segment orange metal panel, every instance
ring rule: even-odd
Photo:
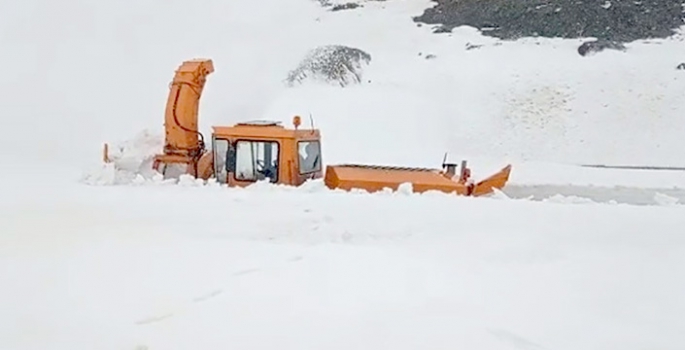
[[[362,189],[372,192],[378,191],[388,188],[395,190],[403,183],[411,183],[414,191],[419,193],[431,190],[435,190],[449,193],[468,194],[468,186],[457,182],[450,179],[441,174],[439,170],[435,169],[391,167],[381,166],[347,165],[333,165],[327,167],[325,179],[326,185],[330,188],[339,188],[347,190],[355,188]]]

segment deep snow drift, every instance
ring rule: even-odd
[[[0,187],[0,349],[149,349],[227,348],[236,349],[418,349],[680,349],[685,345],[684,294],[685,209],[664,190],[685,187],[682,173],[589,169],[567,165],[577,163],[682,165],[685,75],[673,68],[685,57],[681,38],[628,44],[628,50],[581,57],[575,51],[579,41],[555,40],[496,41],[465,27],[437,36],[410,19],[432,4],[416,0],[370,1],[355,11],[328,12],[313,0],[163,2],[156,0],[104,3],[72,1],[0,4],[4,73],[0,88],[6,98],[0,100],[4,172]],[[513,161],[512,191],[487,198],[463,198],[437,194],[380,193],[373,195],[324,190],[318,181],[299,189],[259,184],[242,190],[185,180],[176,185],[156,181],[144,162],[162,145],[164,103],[173,71],[185,58],[212,57],[218,69],[209,79],[201,104],[200,123],[207,136],[211,125],[261,118],[289,121],[293,114],[311,116],[324,135],[325,161],[438,166],[446,150],[453,159],[468,158],[477,177]],[[374,60],[364,70],[362,84],[345,88],[309,84],[289,89],[283,82],[311,48],[332,43],[369,51]],[[631,202],[603,196],[603,204],[548,190],[569,188],[567,184],[658,188]],[[101,169],[101,143],[110,141],[119,173]],[[543,202],[526,200],[525,186],[542,186]],[[115,182],[126,186],[89,186]]]

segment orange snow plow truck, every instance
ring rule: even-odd
[[[463,160],[458,175],[456,164],[442,164],[442,170],[434,169],[348,164],[344,165],[327,165],[323,174],[320,130],[302,128],[300,116],[293,116],[293,128],[285,128],[277,122],[261,121],[244,122],[229,126],[214,126],[211,139],[211,149],[207,149],[204,137],[198,130],[198,107],[207,76],[215,71],[212,59],[195,59],[183,62],[176,72],[170,87],[165,114],[165,144],[162,152],[154,158],[153,167],[167,179],[186,174],[206,180],[212,178],[223,184],[231,186],[246,186],[258,181],[268,179],[273,183],[298,186],[308,180],[323,178],[327,188],[348,190],[360,189],[373,192],[389,188],[395,190],[402,184],[411,182],[414,193],[433,190],[470,196],[477,196],[491,193],[494,188],[501,189],[508,181],[512,165],[507,165],[498,172],[478,182],[470,181],[470,171]],[[106,143],[103,156],[105,162],[109,162]]]

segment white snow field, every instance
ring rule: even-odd
[[[432,4],[427,0],[368,1],[354,11],[328,12],[313,0],[203,0],[192,2],[149,0],[103,2],[34,0],[0,3],[0,44],[3,49],[0,109],[2,178],[0,192],[0,349],[395,349],[608,350],[685,348],[685,172],[581,168],[574,164],[685,166],[685,72],[674,67],[685,60],[683,37],[630,43],[626,52],[606,52],[583,58],[575,51],[581,40],[541,39],[501,42],[465,27],[440,36],[410,20]],[[260,183],[245,189],[232,189],[185,179],[176,184],[157,181],[147,167],[150,155],[161,149],[164,105],[173,71],[184,59],[212,57],[217,71],[209,77],[201,104],[200,123],[207,137],[211,126],[249,119],[276,119],[288,123],[294,114],[312,118],[323,134],[325,163],[356,162],[438,167],[446,151],[452,160],[468,159],[477,178],[512,162],[512,183],[501,193],[478,199],[431,193],[417,195],[405,190],[372,194],[330,191],[317,181],[297,189]],[[328,44],[350,45],[373,55],[362,84],[343,88],[310,83],[290,89],[282,81],[309,49]],[[112,143],[116,170],[99,165],[103,141]],[[484,46],[466,51],[466,44]]]

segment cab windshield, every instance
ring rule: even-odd
[[[238,141],[236,145],[236,163],[235,176],[237,180],[244,181],[255,181],[268,179],[272,182],[278,182],[279,146],[278,142],[272,141]]]
[[[272,141],[256,141],[242,140],[237,142],[233,147],[227,139],[213,139],[214,161],[214,171],[218,182],[223,183],[227,182],[228,172],[235,172],[235,179],[241,181],[256,181],[268,179],[272,182],[278,182],[279,146],[278,142]]]

